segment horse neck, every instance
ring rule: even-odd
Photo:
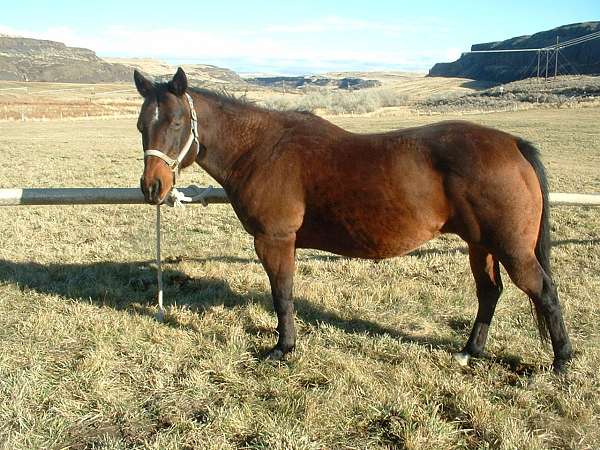
[[[206,147],[206,155],[197,163],[224,187],[235,164],[242,156],[256,148],[262,141],[267,130],[268,112],[260,110],[252,106],[234,102],[225,105],[212,99],[203,99],[199,116],[199,126],[202,144]]]

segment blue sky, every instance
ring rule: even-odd
[[[21,0],[4,5],[0,17],[0,33],[58,40],[70,45],[91,48],[101,56],[148,57],[164,59],[174,64],[191,62],[221,65],[242,72],[260,72],[302,74],[338,70],[397,70],[426,71],[434,62],[454,60],[473,43],[486,42],[532,33],[575,22],[600,20],[600,0],[574,0],[559,3],[534,0],[492,2],[482,1],[392,1],[388,0],[276,1],[195,1],[183,0],[142,2],[106,0],[101,2],[73,1],[33,1]]]

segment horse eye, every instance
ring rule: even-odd
[[[175,128],[180,128],[182,125],[182,121],[175,121],[174,120],[173,125]]]

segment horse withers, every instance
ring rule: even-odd
[[[146,154],[141,186],[148,204],[162,204],[172,190],[178,170],[196,162],[222,185],[242,225],[254,238],[255,250],[270,280],[273,301],[278,320],[278,340],[268,357],[278,360],[294,348],[296,339],[292,293],[296,248],[313,248],[351,257],[380,259],[403,255],[442,233],[455,233],[467,243],[479,306],[471,334],[463,350],[454,356],[461,365],[483,352],[494,310],[503,288],[499,267],[502,263],[513,282],[531,298],[541,338],[550,337],[554,353],[554,370],[562,371],[572,352],[550,268],[549,202],[546,175],[537,150],[528,142],[504,132],[463,121],[450,121],[378,134],[353,134],[309,112],[269,110],[230,96],[188,86],[186,74],[180,68],[168,83],[153,83],[136,71],[133,79],[144,100],[137,124]]]

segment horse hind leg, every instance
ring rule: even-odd
[[[563,372],[566,364],[572,356],[572,349],[563,318],[557,290],[549,274],[544,270],[533,252],[525,256],[509,258],[502,262],[513,282],[528,295],[533,303],[541,339],[546,340],[549,334],[551,340],[554,356],[553,366],[556,373]]]
[[[471,269],[475,280],[478,303],[478,312],[469,338],[465,346],[461,352],[453,355],[456,361],[462,366],[466,366],[470,358],[474,356],[478,356],[482,354],[487,340],[489,327],[499,298],[503,289],[498,260],[484,248],[474,245],[469,245],[469,257]]]

